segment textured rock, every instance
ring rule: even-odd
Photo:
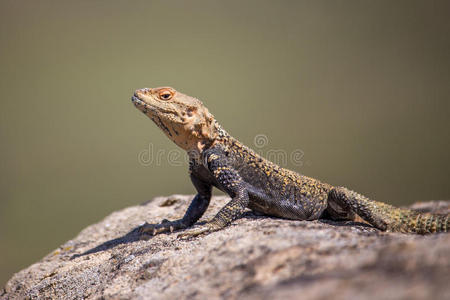
[[[254,215],[250,212],[224,230],[186,241],[176,239],[176,234],[163,234],[141,241],[133,229],[144,222],[158,222],[164,218],[173,219],[182,216],[192,196],[175,195],[168,197],[159,197],[140,206],[135,206],[113,213],[102,221],[85,229],[74,239],[69,241],[35,264],[14,275],[1,293],[0,299],[25,298],[61,298],[152,299],[215,299],[220,298],[279,299],[397,299],[401,298],[420,299],[450,299],[450,234],[442,234],[423,236],[381,232],[364,224],[323,221],[293,221]],[[416,204],[414,208],[424,211],[450,212],[450,202],[441,201]],[[204,219],[212,216],[229,198],[223,196],[214,198]]]

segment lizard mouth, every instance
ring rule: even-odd
[[[146,104],[135,95],[137,94],[135,94],[131,97],[131,102],[132,100],[133,104],[137,105],[141,104],[140,105]]]
[[[131,98],[132,103],[134,104],[136,108],[137,108],[146,114],[150,108],[150,105],[149,105],[142,100],[137,97],[135,93]]]

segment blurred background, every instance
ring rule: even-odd
[[[301,150],[301,162],[288,160],[282,165],[335,185],[344,185],[373,198],[404,206],[419,200],[450,199],[449,171],[450,167],[450,1],[107,1],[36,1],[0,0],[0,287],[14,273],[38,260],[86,227],[116,210],[141,203],[158,195],[194,194],[183,156],[174,163],[168,152],[177,149],[151,121],[133,107],[129,99],[136,88],[168,85],[202,100],[227,131],[254,149],[254,137],[262,135],[267,138],[259,151],[282,150],[289,154]]]

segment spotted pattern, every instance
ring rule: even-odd
[[[212,186],[222,190],[231,197],[231,201],[220,210],[214,218],[203,226],[185,231],[181,236],[188,237],[221,229],[240,217],[247,208],[269,215],[296,220],[312,220],[324,217],[353,220],[357,215],[377,228],[384,230],[424,234],[438,232],[447,232],[449,227],[449,215],[423,214],[375,201],[343,187],[335,187],[317,180],[283,168],[265,159],[229,135],[219,124],[201,101],[167,87],[137,90],[132,99],[135,106],[149,116],[166,135],[179,146],[188,152],[190,158],[189,171],[192,181],[198,193],[192,202],[183,218],[176,221],[165,221],[160,224],[146,224],[141,232],[150,232],[154,234],[186,228],[192,225],[202,216],[209,204]],[[170,91],[172,98],[162,101],[157,97],[161,91]]]

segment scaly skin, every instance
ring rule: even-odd
[[[263,158],[231,136],[221,127],[200,100],[181,93],[169,87],[138,89],[132,98],[134,105],[156,123],[159,128],[174,142],[188,153],[190,159],[189,174],[197,193],[183,218],[175,221],[164,220],[159,224],[144,224],[139,230],[144,234],[155,234],[188,228],[196,223],[207,209],[211,196],[212,187],[216,187],[229,195],[232,199],[219,211],[215,217],[203,226],[183,231],[178,237],[186,238],[222,229],[241,216],[246,208],[269,215],[293,220],[313,220],[325,217],[335,219],[354,220],[358,216],[380,230],[423,234],[448,231],[449,225],[449,215],[421,214],[410,210],[397,208],[381,202],[373,201],[344,187],[334,187],[330,185],[283,168]]]

